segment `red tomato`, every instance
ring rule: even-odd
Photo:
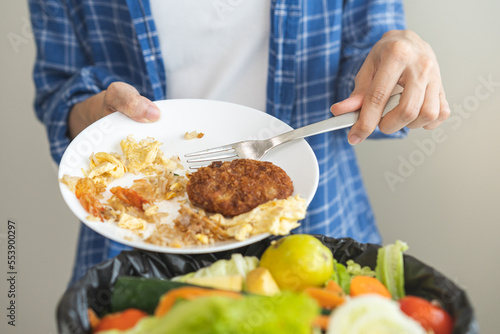
[[[453,319],[447,312],[438,306],[422,298],[414,296],[407,296],[399,300],[401,310],[406,314],[421,324],[426,331],[433,330],[435,334],[451,334],[453,329]]]
[[[99,322],[94,331],[96,333],[103,331],[114,329],[121,330],[125,330],[133,328],[137,323],[137,322],[148,314],[140,310],[131,308],[120,312],[109,314],[103,317]]]

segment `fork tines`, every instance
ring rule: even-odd
[[[199,157],[197,158],[185,160],[189,163],[212,161],[234,158],[238,157],[237,153],[236,153],[234,148],[230,145],[223,146],[190,153],[185,155],[185,157]],[[213,155],[222,152],[227,152],[227,154],[217,155]]]

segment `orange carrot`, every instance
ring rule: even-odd
[[[155,316],[162,316],[166,314],[171,308],[179,297],[180,298],[188,300],[191,300],[202,297],[213,296],[219,296],[237,299],[242,297],[240,293],[235,292],[222,290],[212,289],[208,289],[197,287],[190,287],[186,286],[171,290],[163,295],[160,300],[154,312]]]
[[[308,287],[304,289],[304,292],[317,301],[320,307],[327,309],[332,309],[344,303],[345,301],[345,297],[343,293],[333,292],[326,289],[315,287]]]
[[[392,298],[391,294],[385,286],[377,279],[373,277],[365,276],[356,276],[351,279],[350,288],[350,295],[353,297],[365,294],[377,294],[383,297]]]
[[[319,328],[323,331],[326,331],[328,327],[329,320],[329,316],[325,315],[318,315],[313,321],[312,326],[315,327]]]
[[[115,329],[120,330],[125,330],[133,328],[137,323],[138,321],[147,316],[147,313],[137,309],[131,308],[120,312],[109,314],[101,318],[94,330],[94,333]]]
[[[328,280],[326,287],[325,285],[325,289],[329,291],[338,293],[339,294],[344,295],[345,293],[343,289],[342,289],[338,283],[332,280],[330,280],[329,282]]]
[[[87,312],[90,325],[93,330],[97,327],[100,321],[100,319],[94,311],[90,308],[88,308]]]

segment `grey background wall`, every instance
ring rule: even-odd
[[[473,1],[414,0],[405,1],[409,27],[419,33],[434,49],[438,58],[447,95],[453,114],[439,131],[416,130],[411,132],[408,138],[402,141],[368,142],[356,148],[366,183],[385,243],[399,239],[407,241],[410,246],[409,253],[434,266],[467,290],[476,307],[482,333],[497,333],[500,321],[496,313],[500,292],[492,288],[500,275],[498,235],[500,231],[498,209],[500,194],[500,139],[497,125],[500,120],[500,51],[499,44],[500,21],[494,16],[500,13],[500,2],[491,0]]]
[[[475,306],[483,333],[495,333],[500,325],[496,311],[500,295],[497,283],[500,272],[498,256],[500,252],[498,202],[500,198],[500,167],[498,125],[500,121],[500,44],[498,38],[500,30],[500,2],[489,0],[468,1],[462,0],[405,0],[408,25],[432,45],[439,59],[448,98],[454,115],[437,133],[421,130],[412,131],[407,139],[396,141],[371,141],[358,146],[357,151],[365,180],[385,242],[401,239],[410,243],[409,253],[439,269],[467,290]],[[55,171],[51,164],[44,130],[35,118],[32,108],[34,92],[31,73],[35,50],[25,1],[2,1],[0,5],[0,87],[2,118],[0,127],[0,311],[0,333],[56,333],[55,307],[69,279],[74,253],[78,224],[64,204],[59,192]],[[17,274],[16,327],[7,326],[7,226],[9,218],[17,225]]]

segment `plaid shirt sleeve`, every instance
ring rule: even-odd
[[[68,115],[72,106],[105,89],[110,83],[119,79],[114,75],[91,66],[88,55],[82,47],[75,34],[74,27],[60,1],[29,0],[29,4],[32,15],[32,26],[37,46],[37,53],[33,76],[36,88],[35,110],[38,118],[46,126],[52,156],[55,161],[59,162],[65,149],[69,143],[67,121]]]
[[[46,128],[52,157],[58,164],[69,143],[67,119],[70,111],[74,105],[107,88],[110,83],[117,81],[127,82],[137,88],[141,94],[151,99],[159,99],[163,97],[165,88],[162,84],[162,60],[159,54],[159,48],[151,48],[157,39],[151,34],[152,16],[147,14],[149,10],[147,3],[133,2],[133,12],[136,17],[132,18],[127,2],[120,0],[109,0],[105,1],[93,0],[78,1],[50,0],[29,0],[32,27],[36,43],[37,52],[33,75],[36,89],[35,106],[36,115]],[[116,255],[122,250],[131,248],[100,236],[82,224],[81,226],[72,282],[82,276],[88,268],[106,259]]]
[[[29,0],[32,26],[37,48],[37,52],[33,75],[36,90],[35,107],[36,114],[46,127],[53,159],[59,163],[69,142],[67,119],[71,108],[76,104],[104,90],[114,81],[124,81],[134,85],[144,96],[153,97],[151,83],[144,74],[145,70],[145,60],[138,40],[130,37],[136,35],[127,4],[123,1],[112,0],[102,3],[94,0],[74,2],[59,0]],[[90,15],[84,16],[79,14],[94,10],[94,16]]]
[[[385,32],[392,30],[400,30],[406,28],[405,20],[402,1],[398,0],[377,0],[373,1],[359,0],[349,0],[345,2],[343,15],[342,48],[338,79],[335,91],[335,100],[340,101],[347,98],[354,89],[354,79],[371,49],[375,43],[379,40]],[[378,128],[368,137],[372,139],[385,138],[399,138],[403,137],[407,134],[408,128],[403,128],[402,130],[390,135],[383,134]]]

